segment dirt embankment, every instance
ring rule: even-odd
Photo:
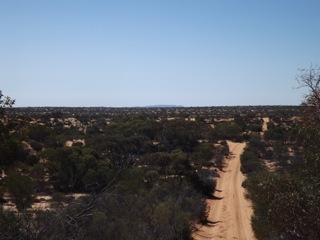
[[[220,176],[217,180],[217,185],[214,195],[218,199],[210,199],[206,201],[210,210],[208,218],[209,223],[200,227],[199,230],[195,232],[193,237],[197,240],[207,239],[235,239],[248,240],[255,239],[254,236],[251,225],[252,210],[250,202],[244,196],[245,191],[241,184],[245,178],[240,169],[240,156],[245,146],[245,143],[236,143],[228,141],[228,143],[232,156],[231,158],[226,160],[226,166],[223,171],[219,172]]]

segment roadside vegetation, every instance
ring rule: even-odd
[[[319,83],[320,75],[319,68],[312,67],[308,70],[303,70],[297,80],[302,87],[307,87],[309,92],[302,104],[302,108],[296,122],[291,122],[279,116],[272,118],[268,125],[268,129],[264,134],[262,138],[256,136],[253,142],[250,138],[248,147],[241,157],[243,171],[247,173],[247,180],[244,184],[248,191],[248,197],[253,201],[254,215],[252,221],[253,229],[257,239],[320,239],[320,194],[319,190],[320,182],[319,159],[320,121],[319,117],[320,101],[320,92]],[[265,165],[261,164],[263,161]]]

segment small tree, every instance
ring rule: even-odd
[[[2,118],[4,113],[4,109],[10,107],[14,106],[15,100],[11,99],[9,96],[5,96],[3,95],[1,89],[0,92],[0,117]]]
[[[300,69],[301,73],[302,74],[297,77],[297,82],[299,83],[300,87],[300,88],[304,87],[308,88],[309,92],[305,95],[305,99],[303,103],[304,106],[307,106],[315,109],[313,110],[319,112],[320,108],[320,67],[311,65],[309,69]]]
[[[320,143],[320,67],[315,66],[311,65],[309,69],[302,69],[301,74],[297,79],[297,80],[301,87],[306,87],[309,92],[305,95],[305,99],[302,103],[303,108],[302,121],[302,126],[303,144],[306,150],[304,155],[306,156],[305,161],[309,163],[310,170],[317,170],[319,166],[320,162],[320,154],[318,150]]]
[[[13,140],[9,134],[9,128],[5,120],[5,109],[12,106],[14,104],[15,100],[13,100],[9,97],[3,95],[1,89],[0,92],[0,169],[4,168],[8,166],[11,166],[16,159],[19,151],[19,147],[17,143]]]

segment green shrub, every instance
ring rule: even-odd
[[[10,194],[13,198],[13,202],[14,202],[18,210],[21,211],[28,207],[30,207],[33,201],[33,195],[32,197],[33,191],[33,183],[31,179],[25,176],[16,173],[7,177],[5,183],[6,187]]]
[[[38,152],[42,150],[43,149],[43,145],[40,143],[36,141],[32,140],[30,142],[30,146],[33,147],[31,148]]]
[[[242,154],[240,158],[241,162],[241,171],[245,174],[256,172],[258,172],[264,169],[262,162],[254,153],[250,148],[246,148]]]

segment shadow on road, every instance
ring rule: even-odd
[[[218,197],[211,194],[207,196],[209,198],[207,199],[216,200],[220,200],[224,198],[222,197]]]

